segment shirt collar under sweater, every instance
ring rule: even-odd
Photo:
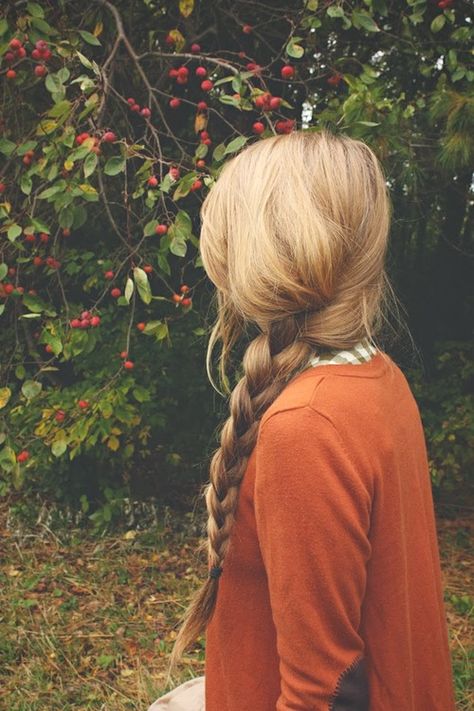
[[[376,354],[377,350],[367,338],[365,338],[350,349],[346,350],[340,350],[334,349],[323,351],[318,355],[311,358],[306,367],[314,367],[319,365],[336,364],[359,364],[369,361]]]

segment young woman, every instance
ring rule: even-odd
[[[217,289],[218,318],[210,338],[207,362],[209,378],[211,352],[219,338],[222,342],[220,373],[224,385],[230,352],[239,337],[255,329],[244,353],[241,376],[230,395],[230,415],[222,428],[220,446],[213,456],[207,488],[209,576],[190,604],[172,652],[172,670],[185,649],[206,631],[205,675],[181,685],[154,703],[150,709],[231,711],[454,711],[455,705],[439,555],[425,439],[418,407],[401,369],[376,343],[396,298],[384,268],[391,211],[386,182],[378,160],[366,143],[323,130],[294,132],[258,141],[227,162],[203,204],[200,246],[204,268]]]

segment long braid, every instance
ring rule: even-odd
[[[212,457],[210,467],[210,481],[205,490],[205,499],[208,512],[207,539],[202,542],[198,549],[207,548],[209,566],[222,568],[229,545],[237,507],[239,490],[251,454],[255,446],[260,420],[263,414],[284,388],[289,378],[308,362],[313,347],[299,339],[301,331],[300,314],[289,316],[271,324],[267,333],[261,333],[250,342],[243,357],[243,374],[230,395],[230,414],[221,429],[220,445]],[[195,593],[187,610],[170,656],[169,674],[173,673],[180,658],[191,640],[197,638],[204,630],[212,615],[216,600],[219,577],[209,577],[199,590]]]

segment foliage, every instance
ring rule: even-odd
[[[199,254],[199,206],[226,160],[249,142],[301,127],[314,131],[325,125],[368,141],[384,163],[394,200],[393,268],[395,276],[431,268],[429,255],[440,255],[446,265],[446,242],[463,251],[468,247],[470,166],[474,155],[474,72],[469,64],[473,27],[469,2],[410,0],[406,3],[370,0],[360,3],[330,2],[252,4],[222,0],[213,3],[97,0],[87,3],[45,1],[8,4],[0,13],[0,82],[2,89],[2,138],[0,142],[0,323],[3,335],[0,380],[0,494],[24,487],[81,500],[84,507],[100,492],[109,491],[101,514],[104,520],[113,515],[106,501],[159,453],[165,466],[182,465],[188,436],[190,458],[201,455],[211,435],[214,415],[210,394],[201,384],[208,290]],[[173,394],[168,374],[178,363],[178,388],[195,376],[193,389]],[[190,427],[179,427],[183,409]],[[453,290],[453,302],[464,303]]]
[[[413,370],[408,375],[413,391],[421,410],[427,443],[431,476],[435,488],[449,491],[466,489],[468,484],[472,485],[472,475],[474,465],[474,344],[470,343],[447,343],[437,344],[434,367],[429,377],[423,376],[421,370]]]

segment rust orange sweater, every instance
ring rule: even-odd
[[[455,703],[438,546],[425,440],[418,407],[403,372],[388,355],[378,351],[370,361],[361,364],[323,365],[302,371],[289,383],[261,419],[257,443],[248,462],[240,491],[236,518],[219,583],[217,604],[206,633],[205,698],[207,711],[454,711]]]

